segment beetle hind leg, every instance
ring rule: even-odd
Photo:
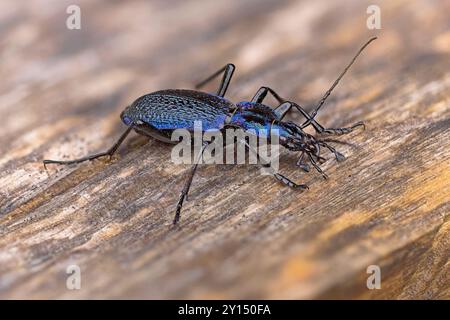
[[[132,127],[128,127],[127,129],[114,144],[111,148],[104,152],[99,153],[92,155],[91,155],[77,159],[65,161],[63,160],[43,160],[44,168],[47,169],[46,165],[49,164],[55,164],[68,165],[81,163],[87,161],[91,161],[98,158],[106,156],[112,157],[112,156],[117,150],[122,143],[128,135],[132,129]]]
[[[223,98],[225,94],[231,81],[235,68],[234,64],[230,63],[229,63],[201,82],[196,85],[195,88],[198,89],[202,87],[214,79],[219,75],[223,73],[223,76],[219,87],[217,91],[217,95]]]

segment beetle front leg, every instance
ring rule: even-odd
[[[358,122],[349,127],[337,128],[324,128],[322,132],[319,133],[324,133],[332,135],[340,135],[347,134],[351,132],[358,127],[363,127],[361,128],[365,129],[365,124],[361,121]]]
[[[242,143],[247,146],[248,149],[255,154],[258,158],[259,159],[263,159],[266,163],[261,164],[262,166],[263,167],[271,169],[271,174],[279,181],[292,188],[297,189],[309,189],[308,185],[302,184],[298,184],[294,182],[285,176],[279,173],[274,171],[269,162],[268,164],[265,159],[258,152],[258,151],[248,144],[246,140],[240,139],[239,142]]]
[[[309,187],[307,185],[303,184],[298,184],[294,182],[285,176],[278,173],[275,173],[273,174],[276,179],[286,185],[294,189],[309,189]]]
[[[128,127],[127,129],[114,144],[110,149],[105,152],[100,153],[73,160],[66,161],[60,160],[43,160],[44,168],[47,169],[46,166],[48,164],[60,164],[67,165],[80,163],[86,161],[90,161],[104,156],[108,156],[111,158],[113,154],[114,154],[125,139],[132,129],[132,127]]]
[[[317,133],[324,133],[332,135],[340,135],[347,134],[351,132],[358,127],[363,126],[361,127],[365,128],[364,122],[360,121],[349,127],[337,128],[326,128],[319,124],[314,118],[314,117],[309,114],[302,107],[295,103],[291,102],[286,102],[285,104],[291,103],[307,120],[300,126],[303,129],[311,124],[314,128]],[[283,103],[282,105],[281,104],[276,110],[279,108],[283,108]],[[284,107],[287,111],[291,110]]]

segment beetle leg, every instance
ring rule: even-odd
[[[273,110],[278,116],[281,121],[286,114],[290,111],[293,105],[296,105],[296,107],[301,109],[303,115],[309,120],[310,120],[309,114],[305,111],[299,106],[294,103],[287,101],[274,91],[272,88],[262,86],[256,93],[250,102],[258,103],[262,103],[266,97],[267,93],[271,93],[273,97],[281,104]]]
[[[309,172],[310,169],[308,164],[307,164],[303,161],[305,153],[305,151],[302,151],[299,158],[296,163],[296,165],[306,172]]]
[[[284,116],[291,110],[293,104],[291,102],[287,101],[274,91],[272,88],[262,86],[256,93],[252,99],[251,102],[258,103],[262,103],[266,97],[267,93],[271,93],[273,97],[281,104],[273,110],[277,115],[280,121],[281,120],[285,117]]]
[[[302,129],[306,127],[310,124],[312,125],[317,133],[324,133],[332,135],[340,135],[347,134],[351,132],[358,127],[362,126],[364,130],[365,128],[365,124],[361,121],[358,122],[349,127],[337,128],[325,128],[321,125],[303,109],[299,106],[295,104],[294,105],[302,114],[307,120],[300,126]]]
[[[319,144],[325,147],[329,150],[335,155],[336,161],[340,162],[341,161],[345,160],[345,156],[336,150],[336,149],[324,142],[320,141]]]
[[[306,127],[311,124],[314,128],[316,132],[323,132],[325,128],[321,125],[306,112],[301,106],[296,103],[288,101],[281,104],[276,108],[274,110],[279,116],[281,121],[285,116],[289,111],[290,111],[292,107],[295,107],[307,120],[299,127],[303,129]]]
[[[273,97],[281,104],[274,109],[275,113],[279,116],[279,120],[282,120],[287,113],[291,110],[292,106],[294,106],[304,115],[307,120],[312,120],[307,112],[298,105],[292,102],[288,101],[283,98],[272,89],[269,87],[263,87],[258,90],[254,96],[251,101],[255,103],[262,103],[266,97],[267,93],[271,93]]]
[[[198,89],[202,87],[222,73],[224,73],[219,87],[217,92],[217,96],[224,97],[225,94],[227,90],[232,77],[235,70],[235,68],[234,64],[228,63],[228,64],[219,70],[217,71],[206,79],[196,85],[195,88]]]
[[[321,174],[324,179],[328,179],[328,177],[327,175],[318,165],[311,154],[309,153],[308,152],[308,156],[309,158],[311,163],[316,170]]]
[[[317,133],[324,133],[332,135],[340,135],[347,134],[351,132],[358,127],[362,126],[364,129],[365,127],[364,123],[360,121],[356,123],[349,127],[337,128],[325,128],[321,125],[299,105],[295,103],[291,102],[286,102],[275,109],[276,112],[279,109],[283,110],[284,113],[280,113],[282,118],[291,108],[293,106],[307,119],[300,127],[303,129],[310,124],[312,125]],[[290,106],[283,106],[286,104],[290,104]]]
[[[100,153],[73,160],[68,161],[58,160],[43,160],[43,163],[46,170],[46,164],[60,164],[67,165],[80,163],[86,161],[90,161],[104,156],[108,156],[111,158],[112,156],[117,150],[122,143],[133,128],[134,127],[128,127],[127,129],[114,144],[110,149],[105,152]]]
[[[324,128],[323,133],[334,135],[340,135],[347,134],[351,132],[356,128],[362,126],[364,130],[365,128],[365,124],[361,121],[358,122],[349,127],[337,128]]]
[[[270,163],[269,163],[259,154],[257,150],[256,150],[247,143],[244,139],[240,139],[239,142],[242,143],[247,146],[249,150],[256,154],[256,156],[259,158],[257,159],[261,159],[266,163],[262,163],[261,165],[266,168],[270,168],[272,172],[271,173],[277,180],[292,188],[297,189],[309,189],[308,185],[302,184],[298,184],[294,182],[285,176],[279,173],[274,171],[271,167]]]
[[[299,188],[300,189],[309,189],[309,187],[307,185],[303,184],[298,184],[294,182],[285,176],[278,173],[275,173],[273,174],[276,179],[288,186],[295,189]]]
[[[258,103],[262,103],[268,93],[270,92],[277,101],[281,104],[287,101],[280,96],[272,89],[269,87],[265,87],[263,86],[258,90],[252,99],[251,102]]]
[[[266,97],[267,93],[271,93],[274,98],[281,104],[275,108],[274,111],[278,116],[281,121],[290,110],[294,105],[304,115],[307,120],[309,120],[308,125],[312,120],[316,124],[314,120],[310,118],[309,114],[305,111],[298,105],[292,102],[287,101],[278,94],[272,89],[269,87],[261,87],[254,96],[251,101],[255,103],[262,103]]]
[[[193,165],[192,165],[190,173],[187,180],[186,181],[181,193],[179,200],[177,204],[175,216],[173,220],[173,225],[177,224],[180,218],[181,210],[184,200],[186,199],[195,174],[199,163],[202,157],[202,155],[204,151],[209,144],[209,142],[204,142],[203,145],[198,157]]]

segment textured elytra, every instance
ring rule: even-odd
[[[195,121],[201,121],[204,130],[222,128],[227,115],[234,105],[226,99],[211,94],[190,90],[163,90],[142,96],[134,101],[132,105],[126,108],[121,117],[127,125],[126,116],[135,123],[141,121],[158,129],[176,129],[180,128],[193,129]]]

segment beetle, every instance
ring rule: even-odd
[[[131,131],[168,143],[177,143],[171,140],[171,135],[174,130],[182,128],[194,131],[194,121],[202,121],[203,130],[224,130],[228,128],[240,128],[244,130],[256,129],[257,135],[261,128],[278,130],[281,145],[291,151],[300,152],[300,156],[296,164],[305,171],[309,171],[309,165],[304,162],[305,154],[313,167],[327,179],[326,175],[317,164],[325,160],[320,154],[320,147],[324,147],[333,153],[337,161],[343,160],[344,156],[323,140],[305,132],[305,127],[312,126],[317,134],[340,135],[349,133],[358,127],[364,127],[364,122],[358,122],[349,127],[339,128],[326,128],[319,124],[315,119],[318,112],[341,79],[362,52],[377,37],[373,37],[364,44],[315,106],[310,114],[295,102],[285,100],[272,88],[263,86],[256,93],[250,101],[244,101],[235,104],[224,97],[236,68],[231,62],[198,84],[194,88],[199,89],[222,74],[221,82],[215,94],[208,93],[195,90],[173,89],[158,91],[139,97],[121,113],[120,117],[124,124],[128,127],[111,148],[104,152],[69,161],[55,160],[43,160],[44,167],[48,164],[57,164],[70,165],[92,160],[106,156],[111,158]],[[198,161],[194,161],[187,179],[181,192],[173,221],[174,225],[178,223],[183,203],[187,195],[198,165]],[[287,177],[277,172],[272,172],[273,176],[278,180],[288,186],[295,189],[308,189],[307,185],[295,183]],[[293,122],[283,120],[287,113],[294,108],[307,120],[300,125]],[[269,92],[279,103],[276,109],[264,104],[264,100]],[[203,143],[201,155],[208,143]]]

